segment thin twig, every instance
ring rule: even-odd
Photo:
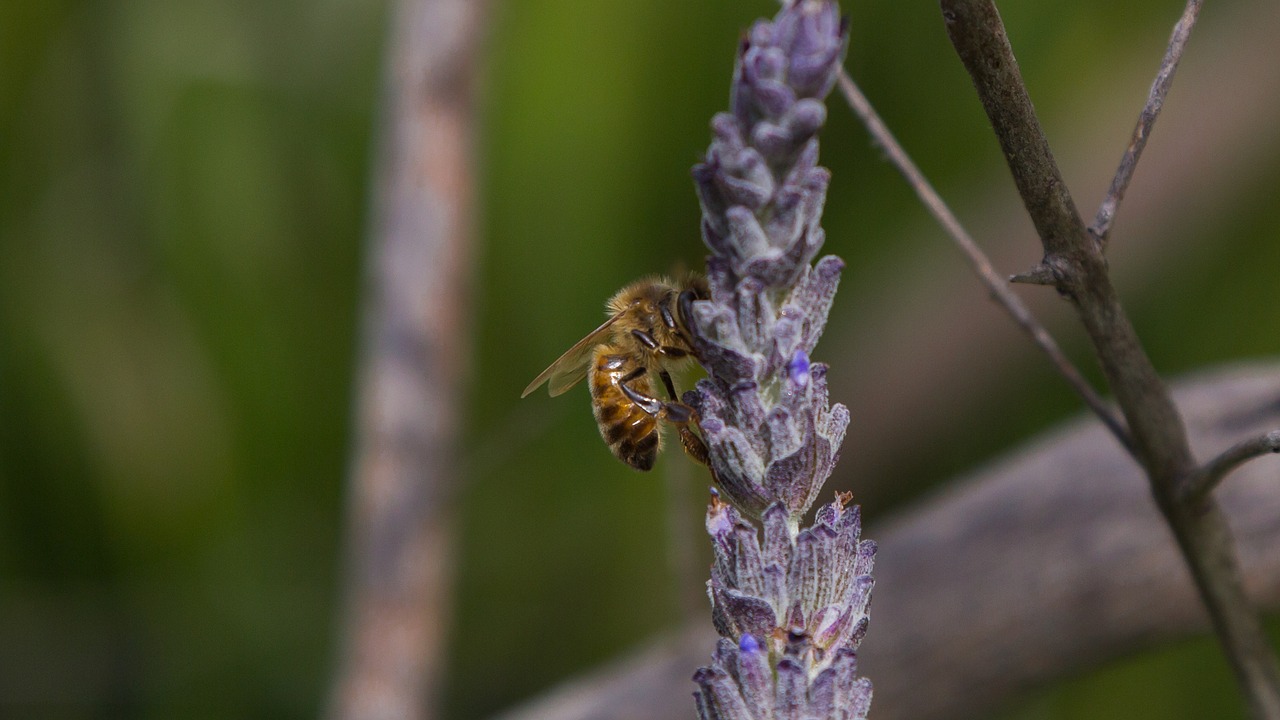
[[[1172,83],[1173,78],[1191,32],[1199,16],[1202,0],[1188,0],[1184,13],[1175,26],[1159,70],[1152,85],[1147,102],[1140,115],[1129,145],[1123,156],[1108,192],[1097,212],[1093,225],[1088,229],[1098,246],[1105,248],[1119,204],[1123,198]]]
[[[839,86],[848,103],[878,145],[912,188],[922,203],[969,261],[974,271],[989,290],[993,299],[1006,309],[1017,324],[1047,356],[1054,367],[1086,404],[1102,421],[1123,447],[1132,454],[1132,442],[1124,424],[1111,407],[1094,389],[1067,357],[1044,326],[1039,323],[1017,294],[1012,291],[946,204],[901,146],[847,72],[842,67],[839,79]]]
[[[1019,192],[1043,242],[1045,264],[1053,269],[1058,291],[1072,302],[1093,344],[1103,370],[1129,425],[1137,455],[1146,469],[1152,493],[1177,540],[1254,718],[1280,719],[1280,671],[1259,620],[1244,593],[1234,539],[1219,504],[1209,495],[1193,507],[1183,502],[1177,488],[1196,469],[1180,414],[1146,353],[1112,285],[1100,246],[1090,236],[1074,205],[1034,111],[997,10],[992,0],[942,0],[941,6],[949,37],[973,82],[1003,150]]]
[[[1190,503],[1197,503],[1210,493],[1226,476],[1249,460],[1271,453],[1280,453],[1280,430],[1276,430],[1239,442],[1205,464],[1185,480],[1181,490],[1184,501]]]

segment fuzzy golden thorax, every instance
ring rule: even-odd
[[[687,323],[679,307],[679,295],[686,289],[692,289],[699,300],[706,297],[706,282],[699,276],[691,275],[678,282],[664,277],[651,276],[629,284],[614,295],[607,303],[608,312],[619,317],[613,328],[614,342],[639,357],[645,357],[660,365],[669,365],[671,360],[680,360],[684,358],[671,358],[651,347],[637,335],[637,331],[651,338],[661,348],[674,348],[691,353]]]

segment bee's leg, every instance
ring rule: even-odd
[[[639,367],[619,380],[618,386],[627,398],[644,412],[656,418],[665,419],[665,409],[667,404],[657,398],[635,389],[626,383],[642,375],[647,371],[644,367]]]
[[[680,438],[682,446],[687,454],[696,461],[703,465],[709,465],[709,451],[704,441],[688,427],[692,423],[695,427],[698,423],[696,411],[691,407],[679,401],[670,374],[663,369],[659,374],[673,402],[667,405],[669,409],[675,405],[687,411],[685,419],[681,422],[672,419],[673,424],[676,424]]]
[[[659,348],[659,344],[650,332],[638,329],[631,330],[631,334],[646,347],[651,350],[656,350]]]
[[[678,432],[682,447],[687,455],[700,464],[706,466],[712,470],[713,478],[716,472],[711,467],[709,459],[709,450],[704,440],[691,430],[686,422],[685,424],[678,425]]]
[[[643,366],[639,366],[619,379],[619,384],[625,384],[647,373],[647,368]]]
[[[689,405],[679,402],[665,403],[664,418],[676,426],[680,439],[682,447],[687,455],[700,464],[710,468],[709,455],[709,450],[703,439],[691,430],[690,425],[697,425],[697,411]]]
[[[666,402],[630,387],[625,381],[642,375],[644,369],[640,368],[621,379],[619,387],[627,398],[646,413],[656,418],[667,421],[679,426],[686,426],[696,418],[696,411],[689,405],[679,402]]]
[[[683,403],[675,402],[667,404],[667,419],[676,425],[682,447],[687,455],[700,464],[710,467],[709,458],[709,450],[703,439],[690,428],[690,424],[697,425],[697,412],[691,407]]]
[[[673,346],[660,345],[651,333],[638,329],[634,329],[630,333],[648,349],[656,351],[666,356],[676,359],[683,358],[690,354],[690,350]],[[688,340],[682,336],[681,337],[688,345]]]
[[[672,330],[678,330],[678,325],[667,304],[660,305],[660,313],[665,325]]]
[[[628,398],[645,412],[659,419],[669,422],[677,428],[682,447],[689,456],[700,464],[709,466],[709,451],[704,441],[689,428],[690,424],[697,424],[697,412],[690,406],[679,401],[665,402],[632,388],[624,382],[620,382],[619,387]],[[663,380],[673,397],[675,393],[668,374],[663,370]],[[643,373],[641,368],[628,374],[623,380],[633,379]]]
[[[675,359],[683,358],[691,354],[689,350],[673,346],[660,346],[659,351],[666,356]]]
[[[678,402],[679,400],[675,390],[673,382],[669,373],[665,370],[661,370],[659,373],[661,379],[670,398],[674,402]]]

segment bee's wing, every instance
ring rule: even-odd
[[[586,376],[594,349],[604,342],[611,326],[620,318],[622,314],[615,314],[596,329],[576,343],[533,380],[524,390],[521,397],[527,396],[546,382],[550,381],[549,392],[552,397],[562,394]]]

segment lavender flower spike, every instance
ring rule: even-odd
[[[794,523],[810,509],[834,465],[850,416],[841,404],[828,408],[826,366],[809,360],[822,332],[844,262],[831,255],[811,265],[824,240],[820,220],[830,173],[818,165],[818,132],[827,115],[823,100],[834,84],[847,41],[846,27],[834,1],[794,0],[786,4],[772,23],[760,19],[744,39],[734,74],[730,113],[719,113],[712,121],[714,137],[705,159],[692,170],[703,209],[703,236],[713,255],[707,260],[711,299],[693,304],[695,346],[710,376],[685,398],[697,409],[721,491],[741,511],[758,519],[770,504],[781,502]]]
[[[710,664],[695,673],[697,709],[701,720],[866,719],[872,694],[870,681],[856,676],[856,651],[867,628],[875,544],[860,537],[860,515],[845,493],[818,510],[811,528],[799,528],[834,466],[849,419],[846,407],[828,405],[825,365],[810,360],[826,321],[844,262],[831,255],[811,265],[824,240],[820,222],[830,172],[818,166],[818,131],[826,120],[823,100],[835,82],[847,42],[847,29],[834,0],[788,0],[772,22],[758,21],[743,41],[733,79],[731,110],[712,119],[714,138],[704,161],[692,170],[703,209],[702,234],[713,255],[707,259],[711,298],[690,307],[695,348],[710,377],[684,396],[697,410],[717,485],[706,520],[716,557],[708,587],[714,624],[721,637]]]

